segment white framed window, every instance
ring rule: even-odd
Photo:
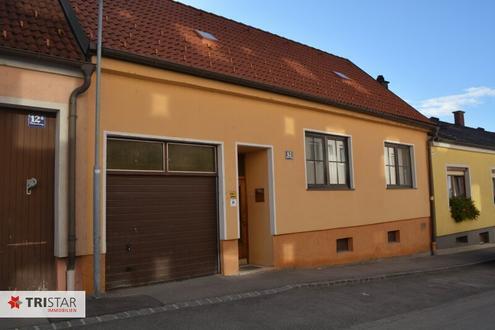
[[[449,199],[455,197],[470,197],[469,169],[467,167],[449,166],[447,168],[447,180]]]
[[[309,131],[305,131],[305,148],[306,174],[307,184],[309,189],[352,189],[352,170],[350,150],[351,146],[350,137]]]
[[[415,188],[414,158],[413,147],[409,145],[389,142],[385,142],[384,149],[385,172],[385,176],[387,188]]]

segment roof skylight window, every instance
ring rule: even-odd
[[[346,75],[338,71],[333,71],[337,76],[343,79],[350,80],[350,78]]]
[[[198,35],[203,38],[206,39],[213,41],[218,41],[218,39],[212,34],[211,33],[200,30],[195,30]]]

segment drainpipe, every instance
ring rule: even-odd
[[[70,96],[69,109],[69,139],[68,143],[69,155],[69,175],[68,180],[69,190],[68,213],[68,251],[67,274],[67,290],[75,290],[75,266],[76,250],[75,213],[76,189],[75,179],[76,165],[76,132],[77,110],[77,98],[88,90],[91,82],[91,76],[94,70],[94,64],[84,64],[80,67],[83,73],[84,79],[83,83],[72,92]]]
[[[102,41],[103,19],[103,0],[98,0],[98,16],[97,39],[96,79],[95,121],[94,161],[93,184],[93,275],[94,297],[99,299],[100,293],[100,209],[101,196],[100,187],[100,120],[101,74]]]
[[[428,153],[428,167],[429,173],[428,177],[429,181],[430,207],[430,215],[431,243],[430,252],[432,256],[436,254],[437,245],[436,242],[436,215],[435,210],[434,187],[433,173],[432,160],[432,147],[434,141],[438,140],[439,127],[436,127],[435,130],[434,135],[429,138],[427,143]]]

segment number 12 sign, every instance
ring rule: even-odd
[[[28,117],[28,126],[31,127],[41,127],[41,128],[45,127],[45,117],[46,116],[29,114]]]

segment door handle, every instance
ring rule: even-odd
[[[27,179],[26,182],[26,195],[31,195],[32,189],[36,187],[38,183],[37,179],[33,177],[34,178]]]

